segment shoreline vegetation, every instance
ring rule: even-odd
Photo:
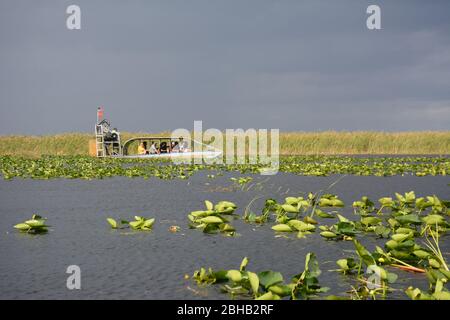
[[[322,132],[280,132],[280,155],[446,155],[450,154],[450,131],[387,132],[365,131],[346,132],[330,131]],[[89,155],[89,140],[94,139],[94,135],[89,133],[65,133],[61,134],[36,136],[16,135],[10,135],[0,136],[0,156],[6,155],[36,158],[45,155]],[[136,133],[122,132],[122,143],[131,137],[146,136],[170,136],[170,132],[154,133]]]

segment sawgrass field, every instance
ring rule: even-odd
[[[288,132],[280,133],[280,154],[285,155],[355,155],[362,154],[373,155],[377,154],[384,155],[419,154],[436,155],[443,155],[450,154],[450,131],[386,132],[362,131],[354,132],[323,131],[325,132]],[[85,133],[63,133],[65,134],[34,136],[24,136],[16,135],[0,136],[0,155],[10,155],[28,157],[39,157],[43,155],[89,155],[89,140],[94,139],[93,134]],[[170,132],[155,133],[132,133],[124,132],[122,136],[122,143],[131,137],[144,136],[170,136]]]

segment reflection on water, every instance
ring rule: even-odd
[[[187,213],[203,208],[203,201],[207,199],[212,201],[231,200],[239,206],[237,213],[242,214],[245,207],[255,196],[262,196],[251,207],[257,212],[265,199],[271,197],[281,201],[285,196],[304,192],[324,190],[338,180],[338,176],[312,177],[281,174],[271,177],[253,176],[253,187],[248,186],[242,190],[233,187],[229,177],[238,175],[228,173],[210,180],[205,172],[201,172],[188,180],[172,180],[116,178],[90,181],[74,180],[26,180],[0,181],[0,298],[89,299],[227,299],[217,288],[199,288],[192,282],[184,280],[184,276],[203,266],[223,269],[238,268],[242,257],[247,256],[251,259],[248,269],[254,271],[270,270],[280,271],[287,278],[303,271],[305,253],[312,251],[316,253],[323,271],[320,277],[321,284],[332,289],[326,294],[342,294],[350,289],[352,283],[349,278],[328,270],[337,269],[335,261],[348,255],[348,250],[353,250],[352,242],[336,242],[323,240],[317,232],[304,239],[289,237],[276,238],[269,225],[258,227],[239,220],[232,221],[240,236],[234,238],[205,234],[187,228]],[[435,194],[440,197],[449,197],[448,177],[366,177],[344,176],[326,192],[338,194],[347,204],[343,214],[352,218],[351,202],[366,194],[375,199],[398,192],[415,191],[417,195]],[[105,219],[111,217],[129,219],[136,215],[156,218],[153,232],[137,232],[110,229]],[[34,212],[46,217],[51,226],[48,234],[35,236],[17,233],[11,226],[30,217]],[[75,264],[81,267],[81,290],[66,290],[66,267]],[[406,288],[410,283],[427,289],[426,276],[394,271],[401,276],[394,288]],[[377,241],[371,237],[359,238],[371,251]],[[448,237],[441,239],[442,250],[448,253],[450,245]],[[181,226],[181,230],[175,233],[167,231],[171,225]],[[401,291],[392,293],[392,298],[407,298]],[[322,223],[333,224],[324,219]]]

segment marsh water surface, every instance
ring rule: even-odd
[[[339,195],[347,206],[339,210],[346,216],[354,219],[351,203],[365,194],[373,199],[414,190],[418,196],[435,195],[446,199],[450,196],[449,178],[444,176],[397,176],[387,177],[334,175],[326,177],[311,177],[282,173],[269,177],[253,175],[252,187],[244,192],[230,182],[230,177],[241,176],[236,173],[227,173],[214,179],[209,179],[205,170],[186,180],[169,180],[116,177],[102,180],[70,180],[62,179],[46,180],[14,179],[10,181],[0,180],[0,298],[49,299],[225,299],[230,297],[213,287],[199,288],[190,280],[183,280],[201,266],[219,269],[237,268],[244,255],[250,258],[249,269],[256,271],[271,270],[282,272],[286,279],[302,271],[306,252],[316,252],[322,271],[320,283],[332,289],[326,294],[344,295],[352,283],[349,278],[331,270],[337,268],[335,261],[346,256],[354,247],[351,241],[326,241],[316,232],[303,239],[276,237],[269,224],[258,226],[239,220],[232,221],[239,235],[235,237],[207,234],[188,228],[187,213],[203,209],[205,199],[214,202],[225,200],[234,201],[238,206],[237,214],[242,215],[245,207],[256,196],[263,196],[251,206],[259,214],[265,199],[274,198],[281,201],[287,196],[322,190]],[[141,232],[126,230],[112,230],[106,222],[107,217],[130,219],[135,215],[157,218],[152,232]],[[22,234],[13,229],[13,225],[30,217],[33,212],[48,218],[51,228],[47,234],[39,235]],[[426,290],[428,283],[424,275],[393,270],[400,278],[392,287],[404,289],[410,284]],[[81,290],[67,290],[66,285],[66,267],[77,264],[81,269]],[[372,251],[377,241],[374,236],[362,235],[357,238]],[[442,251],[449,253],[450,249],[449,237],[444,237],[441,242]],[[388,298],[407,299],[403,291],[394,291]],[[172,224],[182,227],[179,233],[172,233],[167,230]],[[329,224],[335,223],[321,219],[319,221]]]

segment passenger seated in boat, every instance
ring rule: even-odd
[[[187,142],[182,140],[182,138],[180,138],[180,145],[179,143],[180,147],[179,148],[180,152],[188,152],[190,151],[188,145],[188,143]]]
[[[179,142],[174,141],[176,142],[172,142],[171,151],[172,152],[176,152],[176,153],[180,152],[180,147],[178,143]]]
[[[160,153],[166,153],[168,152],[167,148],[168,149],[167,143],[166,142],[162,142],[160,146]]]
[[[156,145],[155,141],[154,143],[153,141],[152,143],[149,150],[149,154],[157,154],[158,152]]]
[[[146,142],[141,142],[138,147],[138,154],[140,155],[144,155],[148,153],[146,149]]]

